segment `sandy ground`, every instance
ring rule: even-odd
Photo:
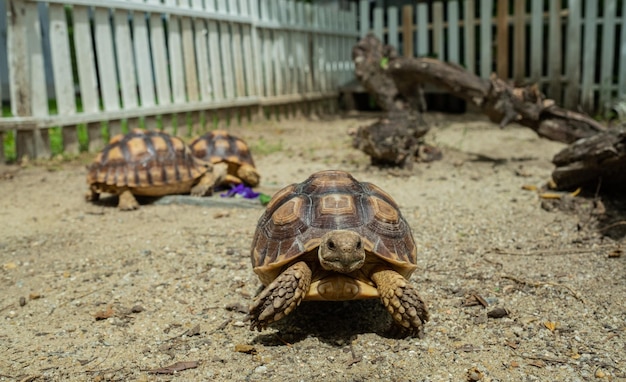
[[[318,169],[338,168],[352,172],[357,179],[377,184],[396,198],[413,231],[419,249],[418,270],[411,279],[429,306],[431,316],[423,338],[393,339],[384,334],[391,320],[377,300],[334,303],[303,303],[293,314],[261,333],[249,331],[245,311],[261,285],[252,271],[249,256],[251,239],[263,207],[237,208],[222,205],[148,204],[133,212],[120,212],[110,204],[94,205],[84,201],[87,156],[76,160],[0,169],[0,381],[104,380],[365,381],[551,381],[626,380],[626,285],[625,256],[618,256],[620,242],[600,235],[584,215],[543,210],[537,192],[522,190],[522,185],[544,185],[552,169],[550,158],[564,146],[537,138],[530,130],[513,126],[501,130],[479,116],[427,116],[433,127],[427,139],[444,150],[443,161],[417,165],[409,172],[370,168],[367,156],[351,148],[348,130],[371,121],[365,118],[318,120],[291,120],[231,128],[249,142],[263,178],[262,190],[270,194],[290,183],[299,182]],[[155,374],[179,362],[181,370],[173,374]],[[496,308],[509,314],[500,318],[489,317]]]

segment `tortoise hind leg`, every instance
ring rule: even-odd
[[[130,190],[126,189],[119,194],[118,208],[123,211],[135,210],[139,208],[139,204]]]
[[[397,334],[405,336],[421,336],[423,328],[423,324],[430,318],[425,304],[413,286],[401,275],[393,270],[380,267],[373,272],[371,277],[377,288],[383,304],[392,316],[397,326]]]
[[[301,261],[292,265],[284,271],[258,295],[250,308],[250,312],[251,322],[250,329],[260,331],[264,329],[273,322],[277,321],[290,313],[300,304],[307,292],[311,283],[312,272],[310,268],[306,263]]]

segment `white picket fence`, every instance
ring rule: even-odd
[[[433,56],[439,59],[460,64],[470,71],[486,79],[494,72],[501,78],[514,80],[518,84],[538,83],[548,96],[567,108],[576,109],[581,108],[589,113],[604,115],[619,101],[626,101],[626,5],[623,0],[506,0],[457,0],[412,2],[392,1],[405,5],[373,8],[370,0],[359,0],[360,35],[364,35],[370,31],[387,43],[396,47],[405,56]]]
[[[285,117],[312,109],[323,111],[335,104],[338,86],[354,78],[350,50],[358,36],[355,5],[345,11],[336,4],[306,3],[288,0],[0,0],[0,31],[6,27],[6,41],[0,32],[0,73],[4,60],[9,83],[8,98],[0,85],[0,99],[9,99],[12,116],[0,117],[0,142],[6,133],[14,134],[16,157],[50,157],[50,127],[61,127],[63,152],[74,153],[79,152],[79,129],[86,129],[89,151],[103,147],[105,137],[122,131],[122,126],[172,129],[176,119],[179,133],[187,134],[188,122],[196,134],[216,122],[222,125],[230,120],[251,119],[268,114]],[[5,154],[0,143],[0,160],[4,160]]]

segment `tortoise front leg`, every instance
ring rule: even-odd
[[[135,210],[139,208],[139,204],[130,190],[126,189],[119,194],[118,208],[123,211]]]
[[[425,322],[429,320],[429,315],[425,304],[415,289],[405,278],[395,271],[383,267],[379,267],[373,271],[371,278],[375,283],[383,304],[392,316],[398,327],[401,335],[420,336]]]
[[[309,266],[304,262],[297,262],[284,271],[258,295],[250,308],[251,324],[249,329],[261,331],[273,322],[277,321],[290,313],[300,304],[307,292],[311,283],[312,272]]]

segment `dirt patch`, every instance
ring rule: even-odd
[[[248,331],[245,312],[260,283],[252,271],[249,256],[251,239],[262,207],[242,208],[227,205],[145,204],[138,211],[121,212],[110,205],[93,205],[84,201],[87,156],[76,161],[3,169],[0,179],[0,355],[0,380],[32,380],[373,380],[418,381],[507,380],[544,381],[620,380],[626,377],[626,272],[618,241],[601,235],[579,214],[543,210],[537,192],[522,190],[522,185],[544,185],[553,167],[550,160],[564,145],[540,139],[527,129],[514,127],[500,129],[479,116],[426,116],[433,126],[426,140],[443,149],[443,160],[400,171],[372,169],[365,154],[352,149],[348,131],[373,119],[291,120],[232,128],[233,132],[248,140],[263,178],[261,190],[270,194],[287,184],[302,181],[312,172],[333,167],[350,171],[357,179],[377,184],[396,198],[418,241],[419,269],[411,278],[431,310],[424,338],[392,339],[383,334],[391,319],[377,301],[333,303],[303,303],[294,313],[262,333]]]

